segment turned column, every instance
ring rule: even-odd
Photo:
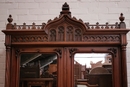
[[[10,62],[11,60],[11,50],[10,39],[10,35],[6,35],[6,39],[5,43],[6,49],[6,62],[5,75],[5,87],[10,87],[10,83],[11,84],[10,82],[11,80],[10,76],[11,72],[10,68],[11,64]]]
[[[127,87],[127,68],[126,55],[126,46],[122,46],[121,49],[122,53],[121,51],[122,54],[121,59],[121,63],[122,71],[121,69],[122,73],[122,79],[123,77],[122,82],[122,87]]]
[[[127,68],[126,55],[126,47],[127,43],[126,34],[121,34],[121,70],[122,74],[121,72],[122,76],[122,87],[127,87]]]
[[[5,75],[5,87],[12,87],[10,86],[11,84],[11,35],[6,35],[5,39],[6,53],[6,62]],[[12,29],[13,26],[11,22],[13,21],[12,17],[10,14],[8,20],[7,18],[8,24],[6,26],[6,30]]]

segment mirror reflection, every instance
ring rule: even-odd
[[[20,87],[57,87],[57,55],[53,53],[43,54],[45,53],[24,53],[26,54],[21,54],[20,61]]]
[[[74,56],[74,81],[75,87],[112,87],[112,55],[111,55],[108,53],[76,53]]]

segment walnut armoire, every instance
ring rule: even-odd
[[[23,53],[55,53],[57,56],[57,87],[75,87],[74,82],[75,84],[74,77],[74,54],[77,53],[108,53],[112,55],[112,64],[113,62],[112,71],[112,87],[127,87],[127,76],[126,55],[126,50],[127,40],[126,35],[129,31],[129,29],[126,29],[126,24],[125,26],[124,18],[122,12],[119,18],[120,22],[116,22],[115,24],[99,24],[98,22],[95,24],[84,23],[81,19],[76,19],[76,17],[72,17],[70,12],[69,10],[69,6],[66,2],[62,7],[62,11],[60,13],[59,17],[57,17],[52,20],[51,19],[46,23],[42,23],[42,25],[37,25],[34,23],[31,25],[26,25],[26,23],[23,23],[23,25],[17,25],[16,23],[12,24],[13,20],[11,14],[8,19],[8,23],[6,27],[6,30],[2,30],[2,31],[5,35],[6,57],[5,79],[5,87],[19,87],[20,81],[20,55]],[[48,86],[28,86],[31,87],[50,87]],[[99,85],[95,87],[100,87]],[[89,87],[94,87],[92,86]]]

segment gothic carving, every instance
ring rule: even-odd
[[[115,57],[116,57],[117,49],[113,48],[111,48],[107,50],[112,53],[114,56]]]
[[[120,18],[120,21],[115,23],[116,24],[109,24],[108,22],[105,24],[101,24],[98,22],[95,24],[84,23],[81,19],[77,19],[76,17],[71,17],[71,14],[69,6],[66,2],[62,7],[62,11],[60,12],[60,16],[53,19],[49,19],[47,23],[48,24],[43,23],[39,25],[35,24],[37,23],[33,23],[30,25],[26,25],[28,24],[24,23],[21,25],[17,25],[16,23],[12,24],[13,20],[12,16],[10,14],[8,19],[8,23],[6,26],[6,30],[1,31],[5,33],[6,59],[5,87],[19,87],[20,80],[19,73],[20,64],[19,59],[16,59],[19,55],[21,52],[28,53],[32,52],[37,53],[53,53],[55,52],[60,59],[57,62],[57,71],[55,76],[59,76],[55,78],[57,79],[57,87],[75,87],[75,82],[74,77],[75,79],[74,70],[74,64],[73,57],[76,52],[82,53],[83,52],[93,52],[91,53],[100,52],[106,52],[111,53],[113,57],[120,56],[116,58],[113,58],[112,85],[115,87],[127,87],[127,80],[126,59],[126,50],[127,40],[126,35],[130,30],[126,28],[125,22],[124,21],[125,17],[121,13],[119,20]],[[13,51],[14,48],[14,53]],[[64,54],[66,55],[61,55]],[[36,83],[39,84],[41,83]]]
[[[17,49],[16,48],[15,53],[16,58],[18,58],[20,51],[21,50]]]
[[[119,35],[84,35],[83,38],[83,41],[82,38],[81,30],[80,29],[76,29],[75,32],[75,36],[71,33],[74,33],[70,30],[71,31],[67,32],[66,38],[67,36],[67,41],[76,41],[91,42],[120,42],[121,39]],[[48,36],[46,35],[25,35],[23,36],[12,36],[11,42],[47,42],[48,40]],[[58,37],[59,35],[58,40],[56,40],[56,32],[53,28],[53,30],[51,30],[49,40],[50,41],[64,41],[64,29],[60,28],[58,28],[62,30],[59,30],[58,35]]]
[[[83,41],[92,42],[120,42],[120,38],[121,39],[119,35],[84,35],[83,40]]]
[[[58,41],[64,41],[64,27],[63,26],[59,26],[58,29]]]
[[[25,35],[23,36],[12,36],[12,37],[11,41],[14,42],[44,42],[48,41],[48,39],[47,35]]]
[[[51,29],[50,32],[50,36],[49,34],[50,38],[50,41],[56,41],[56,30],[55,29]]]
[[[73,56],[73,54],[78,50],[75,48],[71,48],[70,50],[69,48],[70,58],[74,57]]]
[[[75,32],[75,41],[82,41],[82,31],[80,29],[76,29]]]
[[[66,34],[67,41],[73,41],[74,37],[73,32],[73,27],[71,26],[67,26],[67,33],[66,31],[67,36]]]
[[[62,54],[62,50],[60,49],[56,49],[53,51],[57,51],[56,52],[61,59]]]

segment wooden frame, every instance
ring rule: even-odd
[[[126,27],[124,20],[123,14],[119,17],[120,21],[120,23],[110,24],[107,23],[103,25],[99,24],[98,22],[94,25],[88,24],[90,23],[84,23],[80,18],[79,20],[75,17],[71,17],[71,13],[69,10],[69,6],[66,2],[62,7],[62,10],[59,17],[54,18],[54,20],[48,20],[48,23],[44,23],[41,25],[37,25],[34,23],[31,25],[26,25],[26,22],[22,25],[16,25],[16,23],[12,24],[13,19],[12,19],[11,15],[9,16],[8,21],[9,22],[6,27],[6,30],[2,30],[5,34],[6,58],[5,87],[19,87],[19,55],[22,53],[30,52],[43,53],[56,53],[58,57],[58,87],[74,87],[73,74],[73,56],[75,53],[86,52],[100,52],[98,53],[106,52],[111,53],[113,56],[113,87],[127,87],[127,77],[126,56],[126,47],[127,43],[126,34],[130,31]]]

